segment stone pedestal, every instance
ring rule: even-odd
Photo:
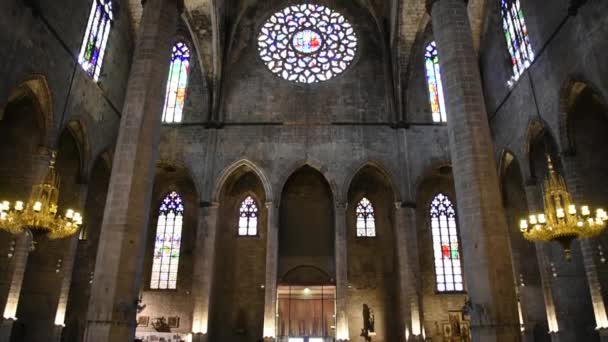
[[[0,342],[10,342],[14,325],[16,321],[12,319],[3,319],[0,323]]]
[[[429,0],[426,5],[432,18],[433,31],[437,46],[446,102],[449,140],[457,200],[458,217],[462,241],[464,271],[470,304],[472,336],[474,341],[517,341],[521,339],[507,224],[501,197],[495,157],[482,88],[477,56],[474,49],[466,2],[462,0]]]
[[[193,333],[192,336],[192,342],[208,342],[208,336],[207,334],[199,333]]]
[[[141,277],[148,225],[149,211],[160,137],[161,120],[172,44],[176,31],[180,5],[178,0],[146,0],[144,7],[130,72],[114,158],[101,232],[95,269],[95,275],[90,297],[84,341],[91,342],[133,341],[135,332],[137,300],[141,283]]]

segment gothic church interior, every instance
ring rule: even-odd
[[[120,341],[211,342],[417,342],[608,341],[608,239],[606,235],[608,187],[608,0],[1,0],[0,11],[0,342],[115,342]]]

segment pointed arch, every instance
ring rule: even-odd
[[[278,179],[277,183],[277,189],[281,189],[281,192],[278,192],[276,198],[277,203],[280,203],[281,199],[282,191],[290,177],[300,169],[306,166],[310,167],[320,173],[328,184],[330,189],[332,193],[332,197],[335,202],[344,203],[346,197],[339,197],[344,193],[338,190],[340,189],[336,182],[333,178],[329,177],[329,173],[328,169],[319,162],[315,160],[309,159],[303,159],[294,163],[281,174]]]
[[[53,102],[52,92],[51,91],[46,76],[39,74],[35,74],[25,80],[16,87],[14,89],[9,95],[8,103],[24,97],[30,97],[33,101],[38,111],[38,120],[41,130],[41,140],[44,144],[45,147],[53,146],[53,140],[55,136]],[[4,116],[4,109],[0,114],[0,120],[2,120]]]
[[[355,163],[353,167],[349,168],[348,176],[345,180],[342,188],[344,191],[343,196],[344,199],[348,198],[348,191],[349,191],[353,181],[359,172],[361,172],[364,168],[369,167],[373,168],[376,171],[384,178],[390,187],[393,193],[394,202],[399,202],[401,199],[400,188],[395,180],[393,173],[389,172],[387,168],[381,163],[377,161],[373,160],[365,160],[367,161]]]
[[[212,202],[218,203],[220,200],[221,193],[227,182],[239,169],[250,170],[258,177],[264,189],[266,201],[271,203],[274,198],[271,185],[263,170],[250,160],[246,159],[242,159],[227,167],[221,172],[219,177],[215,184],[214,190],[212,196]]]
[[[80,156],[80,163],[79,178],[85,183],[88,179],[88,172],[89,164],[91,161],[91,155],[89,137],[87,133],[87,129],[85,124],[79,119],[75,119],[77,120],[72,120],[67,124],[66,128],[73,138],[76,143],[77,148]]]

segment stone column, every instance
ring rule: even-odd
[[[596,325],[596,329],[600,332],[601,340],[608,341],[608,319],[604,299],[602,295],[602,286],[598,274],[598,268],[600,265],[594,256],[594,251],[597,249],[595,240],[580,240],[579,242],[590,293]],[[565,155],[562,159],[564,170],[564,176],[573,200],[576,205],[586,205],[585,193],[588,192],[582,179],[580,172],[581,168],[578,164],[578,160],[575,155]]]
[[[61,280],[61,286],[58,299],[56,313],[54,321],[55,327],[53,332],[55,341],[61,341],[61,337],[65,323],[65,317],[72,280],[73,273],[79,239],[80,231],[68,238],[69,242],[62,258],[62,262],[60,271],[63,276]],[[88,187],[82,186],[79,193],[78,205],[76,211],[82,212],[85,205],[87,195]]]
[[[349,331],[347,309],[347,296],[348,286],[347,273],[348,269],[347,258],[347,246],[346,223],[346,204],[340,203],[335,203],[335,258],[336,280],[336,341],[349,341]]]
[[[267,230],[266,263],[265,294],[264,321],[263,334],[265,341],[274,341],[276,338],[276,320],[277,290],[278,256],[279,241],[278,238],[278,209],[274,202],[267,202],[266,205],[268,221]]]
[[[6,276],[10,278],[10,283],[6,300],[3,311],[3,319],[0,325],[0,342],[9,342],[11,339],[13,325],[17,319],[16,314],[27,263],[28,256],[32,245],[33,239],[31,233],[28,231],[22,233],[15,237],[13,256],[10,262],[9,269]]]
[[[508,228],[501,199],[493,145],[486,112],[477,58],[474,48],[465,0],[427,0],[427,8],[432,18],[433,31],[437,45],[445,93],[448,121],[448,130],[456,193],[459,222],[461,229],[464,268],[469,299],[472,335],[474,341],[520,341],[520,331],[509,244]]]
[[[395,202],[395,227],[396,247],[398,263],[399,285],[399,295],[400,311],[403,319],[404,331],[400,335],[405,334],[406,341],[422,341],[423,321],[420,304],[419,283],[418,275],[419,273],[419,261],[417,243],[417,234],[415,222],[415,209],[412,202],[407,203]]]
[[[160,136],[161,116],[171,51],[171,43],[176,31],[179,12],[178,0],[146,0],[144,7],[130,73],[115,152],[96,261],[95,274],[89,302],[85,335],[85,342],[133,341],[134,337],[137,300],[140,287],[152,189]]]
[[[213,282],[213,273],[215,261],[215,250],[218,212],[219,206],[218,202],[210,205],[202,205],[199,209],[199,217],[196,242],[194,266],[193,289],[193,324],[192,328],[193,338],[193,342],[206,342],[208,338],[209,304],[210,304],[211,287]]]
[[[548,326],[551,337],[553,342],[559,342],[559,324],[556,309],[554,302],[552,286],[552,275],[549,269],[549,264],[543,244],[539,243],[535,243],[536,253],[541,280],[541,284],[543,291],[543,295]],[[540,187],[534,182],[527,182],[525,189],[528,207],[531,213],[536,212],[540,212],[543,210],[543,206],[541,196],[542,192]]]

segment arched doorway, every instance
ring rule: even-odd
[[[285,184],[281,195],[279,227],[279,274],[283,276],[278,280],[277,297],[277,342],[318,342],[333,341],[335,337],[335,307],[336,291],[335,282],[334,223],[333,196],[329,184],[321,173],[309,166],[304,166],[292,174]]]

